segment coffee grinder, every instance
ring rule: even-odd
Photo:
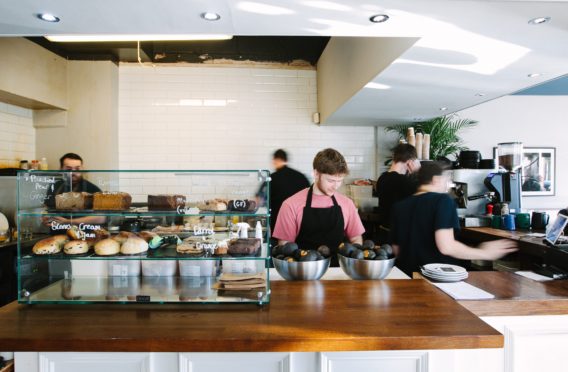
[[[517,213],[521,212],[521,186],[522,172],[519,171],[522,166],[522,158],[523,144],[520,142],[509,142],[507,143],[499,143],[497,147],[497,156],[500,169],[499,172],[489,174],[484,181],[487,188],[495,193],[495,204],[500,205],[507,202],[510,213]]]

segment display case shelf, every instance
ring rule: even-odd
[[[270,298],[269,266],[270,212],[266,207],[269,203],[270,173],[266,170],[145,170],[107,171],[96,170],[92,171],[23,171],[18,173],[18,237],[34,236],[49,247],[47,253],[18,241],[18,302],[29,304],[48,303],[84,304],[91,303],[255,303],[261,305],[268,303]],[[101,239],[112,239],[124,244],[118,234],[128,230],[123,239],[134,238],[140,245],[144,234],[136,235],[140,231],[151,232],[161,237],[175,235],[179,238],[153,249],[146,249],[139,255],[116,254],[107,256],[97,255],[93,248]],[[50,245],[52,235],[73,236],[89,247],[87,251],[79,255],[65,253],[62,243],[57,249]],[[121,210],[103,210],[90,207],[91,199],[102,196],[96,193],[120,195]],[[65,208],[57,194],[79,198],[79,207]],[[180,242],[202,250],[202,253],[186,254],[178,253],[176,246]],[[150,198],[176,202],[168,208],[149,208]],[[198,208],[203,205],[208,207],[248,209],[213,211]],[[245,254],[232,249],[233,245],[245,244]],[[247,244],[257,247],[260,240],[260,248],[251,251]],[[200,291],[207,295],[191,297]],[[78,195],[72,193],[86,192],[90,195]],[[120,287],[126,291],[121,295]]]

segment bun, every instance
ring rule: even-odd
[[[113,239],[108,238],[106,239],[100,240],[100,241],[96,243],[94,248],[95,252],[95,254],[103,256],[115,255],[119,253],[120,251],[120,243]]]
[[[116,235],[111,238],[122,244],[124,244],[128,238],[132,237],[136,237],[138,236],[134,233],[126,231],[122,231],[118,234]]]
[[[70,241],[65,244],[63,249],[65,254],[73,255],[87,253],[89,250],[89,246],[87,242],[83,240],[72,240],[74,241]]]
[[[143,239],[136,236],[129,238],[124,242],[120,248],[120,253],[129,255],[142,253],[147,251],[149,247],[147,242]]]
[[[63,245],[68,241],[66,235],[58,235],[43,239],[39,241],[33,246],[32,251],[34,254],[41,255],[55,254],[61,252]]]

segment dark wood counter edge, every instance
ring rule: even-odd
[[[12,303],[0,309],[0,323],[5,324],[0,330],[0,350],[27,351],[41,351],[160,352],[296,352],[455,349],[503,348],[504,337],[473,314],[421,281],[368,281],[280,282],[273,285],[273,303],[264,308],[246,306],[229,310],[225,307],[216,311],[207,311],[195,307],[191,310],[183,305],[86,305],[23,305]],[[345,321],[340,327],[334,327],[343,317]],[[292,318],[312,309],[298,319]],[[368,315],[358,322],[360,314]],[[340,309],[337,313],[325,309]]]

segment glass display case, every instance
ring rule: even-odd
[[[27,304],[50,303],[250,303],[263,305],[270,302],[269,258],[270,225],[269,202],[270,173],[266,170],[187,170],[59,171],[19,171],[17,184],[18,266],[18,302]],[[20,243],[31,238],[35,241],[33,247]]]

